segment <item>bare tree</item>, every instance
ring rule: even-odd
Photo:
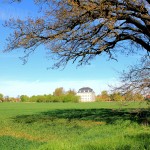
[[[150,50],[150,0],[56,0],[35,0],[36,4],[42,4],[45,8],[40,12],[44,14],[44,16],[35,19],[29,18],[26,20],[15,20],[11,19],[5,24],[14,30],[14,33],[8,37],[8,43],[7,47],[5,51],[11,51],[18,48],[24,48],[27,57],[31,53],[40,45],[44,44],[50,51],[49,52],[53,58],[57,60],[54,66],[57,67],[64,66],[70,61],[74,62],[77,61],[79,65],[85,64],[90,62],[96,56],[101,54],[105,52],[111,58],[113,58],[114,51],[118,51],[117,47],[120,45],[125,47],[124,51],[132,52],[133,50],[130,46],[134,44],[139,48],[133,52],[138,53],[141,49],[149,54]],[[126,42],[131,42],[131,45],[126,44]],[[121,53],[123,51],[120,49]],[[17,1],[19,0],[12,0]]]
[[[150,59],[144,58],[142,58],[140,63],[136,65],[130,66],[129,70],[125,72],[123,72],[120,78],[121,78],[121,84],[122,82],[121,86],[120,86],[116,88],[113,89],[117,91],[118,91],[124,94],[131,92],[136,93],[140,93],[145,96],[150,94]]]

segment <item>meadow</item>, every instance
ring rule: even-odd
[[[0,103],[0,150],[150,150],[150,113],[148,107],[144,102],[140,103],[136,102],[131,102],[123,104],[123,105],[117,102],[96,102],[94,103]]]

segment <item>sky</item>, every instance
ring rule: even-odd
[[[89,65],[78,67],[74,64],[69,63],[62,71],[62,68],[58,69],[51,69],[50,67],[54,64],[53,60],[49,59],[46,54],[47,50],[42,45],[36,49],[36,50],[29,58],[28,62],[24,66],[23,63],[19,58],[19,57],[23,56],[23,49],[18,49],[11,52],[4,53],[3,51],[6,47],[7,43],[6,39],[12,31],[8,28],[4,27],[3,25],[5,21],[12,17],[24,19],[28,16],[37,16],[38,8],[30,1],[23,1],[22,3],[10,4],[6,3],[6,1],[2,1],[4,2],[0,2],[0,93],[2,93],[6,96],[11,96],[16,97],[20,95],[28,95],[28,96],[44,94],[52,94],[55,89],[59,87],[64,87],[65,90],[74,89],[77,91],[83,87],[88,87],[92,88],[95,92],[97,94],[104,90],[110,90],[110,85],[115,85],[119,84],[118,77],[119,79],[119,74],[122,70],[126,70],[130,64],[136,63],[140,55],[134,55],[126,57],[127,56],[118,54],[117,61],[113,60],[109,60],[107,56],[103,55],[101,56],[97,56],[92,62],[91,60],[91,65]]]

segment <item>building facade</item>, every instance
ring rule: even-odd
[[[93,91],[94,90],[88,87],[84,87],[80,89],[79,90],[77,93],[78,96],[80,96],[80,101],[83,102],[94,102],[95,100],[95,92]]]

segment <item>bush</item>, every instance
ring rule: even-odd
[[[79,102],[79,97],[71,94],[65,94],[60,96],[48,95],[39,95],[30,97],[29,100],[31,102]]]

